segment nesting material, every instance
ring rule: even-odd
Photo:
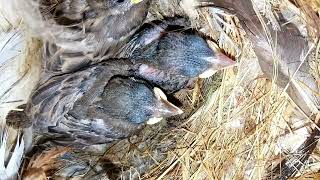
[[[156,0],[150,9],[149,19],[153,19],[165,16],[184,15],[189,16],[194,27],[213,38],[222,48],[237,60],[237,66],[217,73],[212,79],[200,81],[192,92],[182,92],[176,97],[183,97],[183,106],[188,107],[187,114],[156,124],[148,126],[139,134],[130,138],[101,147],[91,147],[79,152],[68,151],[68,156],[61,156],[66,150],[51,150],[42,155],[33,157],[34,162],[26,166],[27,170],[35,165],[39,168],[36,162],[52,158],[39,172],[41,176],[52,177],[71,176],[75,178],[100,178],[107,177],[111,178],[120,177],[124,179],[134,178],[149,179],[168,179],[175,177],[182,179],[264,179],[270,171],[286,158],[290,159],[317,126],[319,102],[311,100],[312,104],[311,108],[316,117],[309,117],[298,108],[292,99],[273,81],[265,77],[253,50],[253,46],[240,25],[239,20],[235,16],[217,8],[203,8],[197,10],[191,7],[198,2],[173,0]],[[0,19],[1,26],[0,38],[7,42],[0,41],[0,81],[2,85],[0,89],[0,117],[3,121],[7,112],[25,101],[38,79],[41,66],[41,42],[30,37],[35,35],[46,36],[48,24],[37,24],[41,21],[34,21],[33,26],[26,26],[12,12],[2,7],[16,7],[11,4],[5,5],[5,0],[0,0],[1,10],[0,17],[11,17]],[[309,38],[312,49],[312,56],[307,60],[310,67],[310,72],[319,88],[320,84],[320,46],[317,29],[310,20],[310,13],[306,13],[306,6],[311,6],[312,11],[319,17],[320,7],[317,0],[299,1],[286,1],[254,0],[256,12],[267,19],[267,24],[272,24],[273,29],[281,28],[282,24],[278,23],[275,11],[282,11],[287,20],[297,25],[301,34]],[[296,176],[302,175],[301,179],[310,177],[315,178],[320,176],[316,172],[320,170],[319,161],[319,147],[317,147]],[[59,38],[61,27],[54,26],[55,31],[50,31],[48,38]],[[299,91],[306,91],[306,86],[299,84]],[[30,16],[25,19],[26,23],[33,21]],[[59,162],[60,167],[50,165],[54,162]],[[313,92],[314,96],[319,98],[319,92]]]

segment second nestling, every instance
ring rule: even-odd
[[[168,101],[165,95],[159,88],[153,87],[143,80],[136,80],[128,77],[133,75],[134,71],[133,66],[130,61],[116,59],[94,65],[76,72],[54,77],[44,83],[39,85],[32,94],[28,102],[24,111],[11,111],[7,117],[7,124],[16,125],[20,121],[19,127],[32,128],[36,134],[43,135],[51,141],[63,145],[79,147],[89,145],[107,143],[117,139],[126,138],[139,130],[146,124],[152,124],[157,122],[163,118],[181,114],[183,111]]]
[[[164,89],[167,92],[171,93],[185,88],[189,85],[190,86],[195,78],[207,78],[211,76],[217,71],[235,65],[236,62],[232,60],[221,52],[220,50],[210,48],[204,36],[202,36],[195,30],[190,29],[190,22],[184,18],[170,18],[160,21],[156,21],[143,25],[138,33],[135,34],[128,44],[125,45],[120,52],[120,57],[128,57],[136,64],[145,64],[140,67],[140,77],[145,79]]]

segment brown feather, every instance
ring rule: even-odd
[[[32,157],[26,169],[24,170],[23,175],[23,179],[28,180],[46,180],[48,176],[48,171],[50,171],[57,168],[62,164],[57,161],[58,157],[63,155],[71,150],[70,148],[56,148],[48,151],[42,152],[40,155],[36,155]]]

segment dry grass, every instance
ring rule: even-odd
[[[210,90],[210,85],[204,88],[209,88],[208,98],[195,114],[183,124],[175,129],[174,133],[179,133],[175,148],[167,153],[167,158],[156,167],[143,177],[147,178],[164,179],[169,179],[173,177],[180,179],[262,179],[265,175],[267,169],[272,165],[276,165],[286,156],[285,154],[292,152],[304,141],[308,134],[308,127],[311,120],[300,113],[300,112],[287,96],[282,89],[280,89],[272,82],[267,80],[261,76],[256,60],[247,40],[243,40],[243,36],[238,29],[232,29],[237,22],[230,16],[223,17],[229,25],[223,27],[224,32],[219,35],[220,39],[220,45],[231,54],[237,56],[237,48],[242,47],[242,54],[238,59],[239,63],[237,67],[224,71],[221,85],[218,89]],[[310,60],[313,69],[319,69],[319,56]],[[210,20],[207,24],[212,24],[212,20],[206,11],[202,13],[206,20]],[[314,154],[311,159],[315,160],[320,159],[318,155]],[[313,73],[319,82],[319,71]],[[212,37],[217,37],[217,35],[212,35]],[[217,31],[211,31],[213,34]],[[315,167],[314,171],[318,171]]]
[[[133,147],[127,149],[124,156],[115,158],[118,150],[124,147],[115,145],[107,152],[106,159],[117,159],[117,163],[134,170],[130,172],[144,172],[137,166],[132,166],[132,155],[151,160],[152,168],[140,176],[139,173],[132,173],[132,177],[147,179],[260,179],[266,176],[266,171],[279,163],[291,152],[298,148],[309,134],[310,119],[304,116],[291,101],[287,95],[271,81],[266,80],[263,76],[251,47],[252,46],[239,29],[235,29],[238,20],[231,16],[226,16],[226,22],[230,25],[215,29],[210,29],[211,37],[220,37],[219,45],[232,55],[236,56],[238,63],[237,67],[226,70],[222,73],[222,79],[218,87],[209,81],[202,88],[204,93],[199,97],[205,97],[204,102],[190,118],[173,128],[158,129],[154,136],[150,136],[148,128],[143,133],[142,140],[148,143],[135,142]],[[211,17],[210,12],[204,11],[199,15],[209,24],[215,24],[215,16]],[[317,59],[311,59],[312,68],[318,69],[319,65]],[[320,158],[315,152],[310,159],[316,160]],[[314,73],[315,77],[319,79],[319,71]],[[312,169],[306,165],[305,172]],[[220,34],[214,34],[220,30],[225,30]],[[240,57],[238,50],[242,50]],[[317,171],[318,167],[312,170]]]
[[[115,172],[108,171],[107,174],[121,174],[123,178],[128,177],[146,179],[262,179],[269,168],[277,164],[288,154],[296,149],[304,140],[308,133],[308,128],[313,122],[302,114],[286,95],[283,90],[279,88],[271,81],[266,80],[261,71],[249,40],[245,39],[245,34],[238,28],[239,24],[234,16],[223,14],[222,12],[212,9],[199,12],[199,22],[208,24],[209,29],[205,32],[215,39],[219,39],[219,46],[231,55],[236,57],[238,65],[222,72],[213,79],[204,81],[195,92],[189,92],[185,100],[193,112],[191,117],[177,122],[170,120],[152,127],[147,127],[140,135],[110,145],[104,154],[89,154],[88,159],[101,164],[112,161],[107,167],[116,168]],[[319,170],[320,148],[313,153],[308,164],[304,167],[304,172],[310,173],[298,179],[306,179],[310,177],[319,177],[319,174],[311,174]],[[312,72],[320,87],[320,44],[318,42],[314,58],[310,61]],[[320,9],[319,0],[307,0],[309,4],[319,13]],[[267,3],[280,3],[283,1],[259,0]],[[271,21],[273,17],[266,7],[264,14],[269,14]],[[222,26],[217,26],[222,20],[226,24]],[[87,177],[93,176],[90,170]],[[85,158],[84,154],[80,154],[81,158]]]

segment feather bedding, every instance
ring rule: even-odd
[[[315,115],[307,117],[296,105],[295,99],[291,99],[276,82],[266,77],[254,51],[254,45],[236,15],[215,7],[196,9],[199,5],[198,1],[178,0],[155,0],[149,11],[148,21],[166,16],[188,16],[195,29],[210,36],[222,48],[237,60],[237,66],[219,73],[213,79],[198,82],[196,88],[184,97],[184,102],[190,109],[191,114],[188,118],[171,119],[157,125],[145,128],[140,135],[101,147],[92,147],[80,152],[67,149],[51,149],[35,155],[29,164],[14,172],[7,172],[6,167],[12,166],[9,154],[10,150],[16,155],[15,162],[20,165],[22,148],[31,140],[25,137],[21,140],[20,133],[10,129],[2,133],[0,159],[7,158],[0,165],[0,174],[5,172],[9,176],[20,174],[28,178],[38,167],[35,162],[46,162],[48,155],[53,154],[38,173],[43,177],[56,179],[60,177],[89,178],[115,177],[148,179],[152,178],[165,179],[175,177],[182,179],[262,179],[270,177],[268,173],[276,171],[280,162],[289,163],[282,160],[292,158],[291,165],[296,166],[296,161],[301,161],[300,157],[293,156],[301,152],[307,157],[299,172],[292,173],[297,177],[305,174],[316,177],[313,173],[319,171],[319,147],[315,146],[313,152],[300,151],[307,139],[317,127],[319,116],[319,102],[313,99],[307,101]],[[77,13],[84,11],[83,0],[66,0],[63,4],[53,0],[39,6],[38,0],[0,0],[0,118],[4,127],[6,114],[17,106],[26,102],[32,90],[38,82],[41,75],[42,61],[42,41],[50,40],[65,48],[81,50],[86,52],[95,47],[89,32],[85,33],[90,20],[76,24],[74,29],[62,25],[47,13],[57,5],[67,16],[75,21],[78,17]],[[319,35],[311,17],[319,18],[319,2],[310,0],[312,8],[307,8],[303,1],[270,0],[252,0],[255,13],[264,18],[267,27],[273,30],[281,29],[284,24],[279,24],[277,11],[282,11],[287,22],[295,23],[301,34],[309,40],[311,56],[308,62],[310,69],[309,73],[319,88]],[[297,92],[310,92],[305,83],[299,83]],[[316,100],[320,92],[312,92]],[[103,16],[103,10],[99,9],[96,13]],[[91,6],[98,6],[100,1],[95,1]],[[317,143],[316,137],[308,145]],[[47,163],[58,163],[58,167]],[[215,1],[223,4],[228,1]],[[271,44],[261,45],[267,47]],[[86,163],[89,158],[90,164]]]

